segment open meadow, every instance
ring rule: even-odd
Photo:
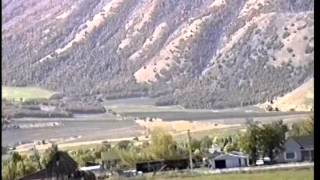
[[[23,99],[23,101],[34,99],[49,99],[53,94],[54,96],[55,92],[51,91],[36,87],[9,87],[6,86],[2,87],[2,98],[9,100],[20,101],[20,99]]]

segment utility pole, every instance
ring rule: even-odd
[[[193,166],[192,157],[191,142],[191,137],[189,128],[187,133],[188,137],[188,144],[189,156],[189,160],[191,162],[189,162],[191,174],[192,172]]]

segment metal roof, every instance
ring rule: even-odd
[[[246,155],[231,154],[222,154],[217,156],[213,159],[216,160],[230,159],[233,158],[245,158],[245,159],[249,157]]]
[[[95,165],[97,166],[93,166],[81,167],[80,170],[85,171],[98,170],[102,169],[101,165]]]

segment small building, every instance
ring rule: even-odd
[[[233,153],[229,153],[227,154],[223,153],[211,159],[209,159],[209,166],[211,169],[215,169],[215,168],[219,169],[228,168],[245,167],[249,165],[249,159],[248,155],[245,155],[241,153],[237,153],[235,152]]]
[[[312,136],[301,136],[297,137],[289,137],[285,143],[284,145],[284,149],[283,153],[281,153],[277,160],[279,162],[283,162],[287,163],[292,162],[313,161],[314,161],[314,137]]]

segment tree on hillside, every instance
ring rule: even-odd
[[[239,143],[240,139],[240,136],[236,135],[232,136],[229,136],[227,145],[225,147],[225,151],[228,152],[236,151],[240,151]]]
[[[266,124],[262,125],[262,128],[260,128],[260,132],[259,137],[260,135],[259,142],[259,147],[262,154],[262,157],[268,156],[271,160],[272,161],[274,160],[275,156],[283,150],[283,146],[285,142],[285,135],[288,130],[287,124],[286,126],[281,119],[280,121],[273,122],[270,124]]]
[[[292,136],[299,136],[314,135],[314,115],[312,115],[306,120],[302,122],[296,123],[293,124],[291,129],[289,133],[291,137]]]
[[[45,151],[42,157],[41,164],[40,161],[40,157],[39,153],[35,147],[34,150],[34,155],[35,159],[38,163],[39,165],[39,169],[43,168],[41,167],[43,166],[44,167],[50,162],[54,155],[55,154],[58,152],[58,146],[56,144],[52,144],[52,146]],[[42,164],[42,166],[40,165]]]
[[[16,164],[11,161],[6,161],[8,162],[5,162],[2,168],[2,178],[6,180],[12,180],[16,179],[18,175],[17,174],[17,169]]]
[[[171,135],[165,132],[163,129],[157,128],[158,129],[154,129],[151,133],[151,140],[150,151],[152,155],[155,159],[166,159],[174,157],[177,155],[176,152],[177,147],[176,143]]]
[[[247,128],[246,133],[241,136],[240,141],[240,148],[247,153],[248,153],[252,162],[256,162],[259,157],[263,157],[267,156],[273,161],[275,157],[278,153],[282,151],[282,148],[285,141],[285,135],[288,130],[287,125],[283,124],[283,120],[279,120],[271,123],[272,124],[266,124],[260,125],[256,123],[251,123]]]
[[[252,163],[255,163],[259,156],[259,146],[258,148],[259,142],[259,138],[260,128],[257,123],[250,123],[247,128],[246,133],[241,136],[240,139],[240,149],[248,154]]]
[[[311,117],[305,121],[303,125],[303,129],[307,136],[308,135],[314,135],[314,115],[311,115],[313,116],[309,116]]]
[[[18,152],[14,152],[11,157],[11,159],[3,163],[2,170],[2,177],[5,179],[10,180],[14,180],[16,179],[23,174],[24,171],[22,167],[18,167],[19,162],[23,159],[22,158],[21,156]]]
[[[227,146],[230,141],[231,143],[230,137],[215,137],[214,141],[215,145],[219,147],[221,151],[225,151],[225,149]]]
[[[2,165],[2,178],[6,180],[11,180],[18,179],[21,177],[28,175],[37,171],[36,165],[31,161],[33,160],[27,157],[28,156],[23,156],[16,152],[14,152],[11,157],[11,159],[3,162]]]
[[[102,151],[107,151],[111,150],[112,147],[110,142],[106,141],[103,141],[102,144]]]
[[[42,169],[42,164],[44,164],[47,162],[43,163],[45,161],[42,160],[41,162],[41,158],[39,153],[37,149],[34,147],[33,150],[33,155],[31,157],[32,160],[36,162],[38,167],[36,168],[41,169]]]
[[[191,142],[191,149],[193,153],[195,150],[200,150],[201,146],[201,141],[200,141],[196,139],[192,139]]]
[[[23,163],[24,169],[23,176],[25,176],[33,173],[37,171],[38,170],[35,163],[29,158],[25,158],[27,159],[24,159]]]
[[[132,147],[132,142],[128,140],[125,140],[118,142],[116,146],[118,149],[126,149],[130,148],[131,145]]]
[[[204,137],[199,141],[201,141],[200,146],[200,151],[203,153],[207,153],[209,149],[209,147],[210,149],[213,143],[213,140],[208,136],[206,136]]]
[[[122,162],[122,166],[123,165],[126,167],[134,167],[135,165],[138,161],[138,154],[135,150],[131,149],[131,150],[122,149],[118,149],[116,150]]]
[[[13,163],[17,166],[17,170],[22,172],[19,173],[23,175],[26,173],[26,169],[24,161],[24,159],[18,152],[14,152],[12,156],[12,159]],[[19,164],[21,166],[18,166],[18,162]]]

